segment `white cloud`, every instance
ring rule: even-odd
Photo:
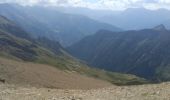
[[[150,9],[154,9],[163,8],[170,9],[170,0],[94,0],[96,1],[91,0],[92,1],[94,2],[90,2],[90,0],[6,0],[0,0],[0,3],[4,2],[7,3],[16,3],[24,5],[46,5],[50,6],[48,5],[57,6],[69,6],[82,7],[86,7],[94,9],[108,9],[117,10],[121,10],[131,7],[144,7]]]
[[[143,3],[143,7],[150,9],[157,9],[162,8],[169,9],[170,11],[170,0],[155,0],[155,2],[149,3]]]

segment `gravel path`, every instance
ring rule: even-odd
[[[106,88],[99,89],[85,90],[71,90],[63,89],[65,90],[57,89],[38,88],[28,87],[19,87],[11,85],[0,84],[0,100],[170,100],[170,83],[164,83],[160,84],[148,85],[130,86],[123,86],[119,87],[117,86],[113,86]]]

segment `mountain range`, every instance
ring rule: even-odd
[[[115,11],[103,9],[90,9],[77,6],[89,6],[89,4],[96,6],[106,6],[113,2],[109,0],[90,1],[76,0],[50,0],[49,3],[44,5],[43,3],[47,3],[47,0],[30,0],[26,1],[22,0],[2,0],[0,3],[0,100],[33,100],[100,100],[113,100],[114,98],[118,100],[167,100],[170,96],[169,88],[170,90],[170,71],[170,11],[165,9],[150,10],[143,8],[129,8],[123,11]],[[140,1],[136,0],[133,0],[119,6],[139,6]],[[148,5],[157,4],[162,7],[167,3],[145,1]],[[23,4],[3,3],[1,2],[12,2],[21,3]],[[115,4],[124,2],[116,0]]]
[[[167,21],[169,21],[170,19],[170,11],[165,9],[152,10],[148,10],[143,8],[130,8],[120,13],[115,15],[116,14],[105,16],[99,20],[103,19],[103,21],[109,23],[113,25],[116,25],[124,29],[129,30],[136,30],[150,28],[154,27],[155,25],[164,24],[169,30],[170,28],[170,27]]]
[[[83,37],[94,34],[96,32],[100,29],[103,29],[115,31],[121,31],[121,29],[109,24],[101,22],[94,20],[82,15],[70,14],[65,13],[60,11],[54,10],[47,7],[35,6],[23,6],[11,4],[0,4],[0,15],[2,15],[13,21],[26,31],[32,34],[30,35],[36,37],[34,38],[42,37],[46,37],[51,40],[55,40],[60,42],[63,46],[68,46],[82,39]]]
[[[169,53],[170,45],[170,31],[166,29],[164,25],[160,25],[150,29],[145,29],[137,31],[134,30],[130,31],[119,32],[115,32],[104,30],[98,31],[95,35],[89,36],[83,39],[77,43],[73,45],[68,48],[69,52],[74,56],[85,61],[90,65],[103,69],[113,71],[125,73],[129,73],[137,75],[141,77],[148,78],[146,79],[157,81],[166,81],[170,80],[170,76],[169,72],[170,66],[169,67],[170,51]]]
[[[35,69],[35,71],[31,72],[25,69],[21,69],[23,68],[22,66],[18,67],[17,67],[20,62],[21,65],[27,66],[27,62],[29,67],[29,62],[53,66],[54,69],[62,71],[62,72],[75,73],[80,76],[89,77],[101,80],[107,81],[114,84],[121,85],[126,85],[148,83],[146,82],[149,82],[142,78],[140,78],[136,76],[128,74],[123,74],[110,72],[90,67],[86,64],[73,57],[68,53],[66,51],[60,44],[59,42],[52,40],[47,39],[49,38],[44,37],[40,37],[37,39],[35,39],[28,35],[31,34],[27,32],[12,21],[6,18],[7,17],[0,16],[0,58],[4,58],[14,60],[19,62],[12,63],[14,64],[12,66],[16,66],[19,70],[26,70],[26,72],[31,73],[35,75],[38,75],[35,73],[40,72],[40,76],[45,76],[48,74],[42,74],[41,69]],[[13,72],[11,73],[12,67],[6,68],[4,64],[2,64],[3,66],[0,65],[2,69],[0,75],[0,80],[2,76],[6,76],[5,80],[12,82],[10,81],[17,78],[11,74],[13,73],[17,74],[21,79],[13,80],[16,82],[14,83],[19,83],[23,81],[29,81],[24,79],[26,79],[26,77],[21,78],[20,75],[22,73]],[[10,62],[12,61],[3,60],[6,62]],[[48,70],[48,67],[44,69]],[[30,77],[32,76],[28,75],[26,76]],[[39,81],[37,85],[40,84]],[[17,70],[13,70],[13,71],[17,71]],[[61,76],[64,75],[63,73]],[[7,76],[10,75],[10,77]],[[119,79],[119,81],[116,80]],[[4,70],[9,70],[7,71]],[[39,80],[38,78],[37,81]]]
[[[170,55],[168,50],[169,46],[170,31],[165,27],[168,27],[170,15],[168,10],[162,9],[153,11],[140,8],[133,8],[122,11],[115,11],[97,10],[73,8],[52,7],[34,6],[23,6],[15,4],[0,4],[0,56],[8,59],[49,65],[61,70],[78,73],[78,74],[103,80],[119,85],[126,85],[148,83],[147,80],[156,82],[169,81],[170,79],[169,62]],[[158,26],[150,28],[157,24]]]
[[[114,25],[121,28],[125,30],[131,30],[148,29],[160,24],[164,24],[169,30],[170,28],[170,11],[166,9],[149,10],[144,8],[129,8],[125,10],[121,11],[103,10],[97,10],[85,8],[77,8],[71,7],[73,8],[60,7],[60,11],[62,11],[68,13],[76,14],[80,15],[84,15],[96,20],[113,25]]]

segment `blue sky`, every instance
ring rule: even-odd
[[[170,9],[170,0],[0,0],[0,3],[16,3],[24,5],[38,5],[55,6],[66,6],[81,7],[85,7],[93,9],[102,9],[119,10],[123,10],[129,8],[134,8],[143,7],[148,9],[152,9],[152,10],[161,8]]]

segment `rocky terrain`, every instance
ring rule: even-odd
[[[170,100],[170,82],[158,84],[139,85],[125,86],[116,86],[102,80],[97,79],[81,75],[75,72],[63,71],[51,66],[39,64],[37,64],[29,62],[19,62],[17,61],[0,58],[0,100]]]
[[[60,89],[54,89],[44,88],[24,87],[20,87],[12,85],[2,84],[0,84],[0,100],[170,100],[170,83],[163,83],[161,84],[144,85],[134,86],[110,86],[106,88],[97,89],[85,90],[80,90]]]

